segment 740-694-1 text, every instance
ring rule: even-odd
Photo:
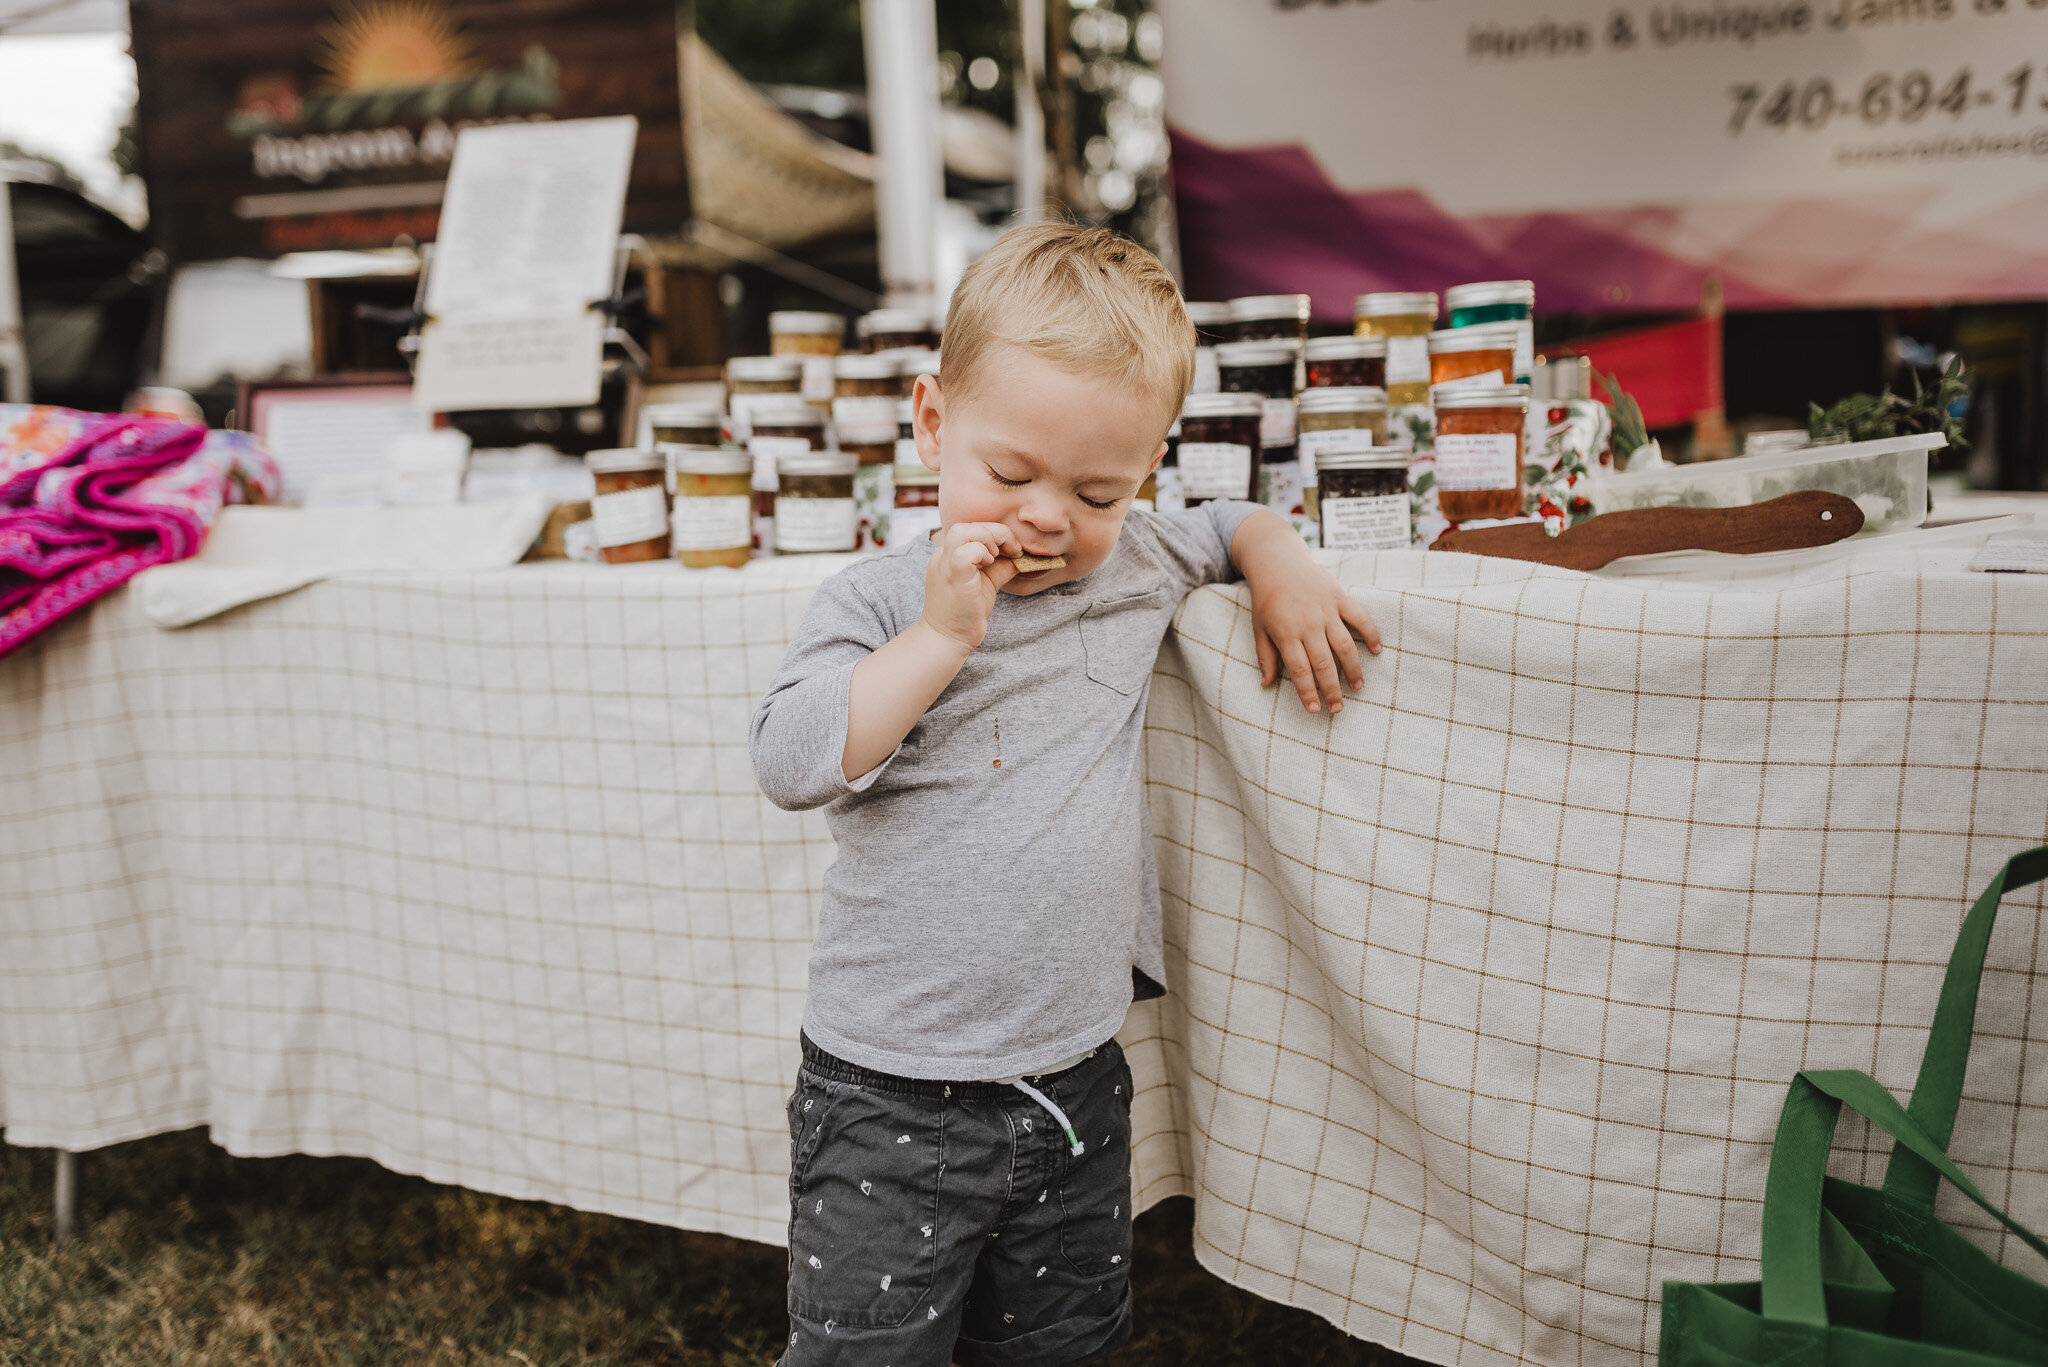
[[[2032,62],[2019,65],[1994,82],[1982,82],[1967,65],[1942,78],[1923,70],[1872,74],[1857,87],[1839,89],[1829,77],[1785,81],[1773,87],[1749,82],[1729,87],[1732,108],[1727,128],[1730,137],[1760,129],[1783,131],[1797,127],[1817,132],[1837,119],[1856,119],[1873,128],[1897,122],[1910,125],[1931,117],[1946,116],[1955,120],[1976,109],[1993,109],[2016,116],[2035,108],[2048,110],[2048,72],[2038,73]],[[2035,95],[2037,73],[2042,94]]]

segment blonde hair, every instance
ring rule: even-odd
[[[972,393],[992,345],[1006,344],[1027,350],[1064,369],[1113,381],[1154,398],[1167,412],[1161,431],[1175,419],[1192,382],[1196,340],[1176,283],[1156,257],[1137,244],[1107,230],[1061,221],[1042,221],[1012,227],[964,273],[952,297],[943,338],[940,382],[950,400]]]

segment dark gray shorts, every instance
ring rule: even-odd
[[[835,1059],[804,1038],[804,1064],[788,1108],[792,1140],[788,1367],[828,1363],[880,1367],[1019,1367],[1086,1362],[1114,1350],[1130,1338],[1130,1070],[1113,1039],[1070,1069],[1030,1080],[1067,1114],[1087,1147],[1077,1158],[1049,1112],[1013,1086],[988,1082],[928,1082],[872,1072]]]

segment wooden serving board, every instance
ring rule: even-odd
[[[1824,546],[1846,538],[1863,528],[1864,514],[1849,497],[1822,491],[1801,491],[1753,505],[1725,509],[1669,507],[1617,511],[1596,516],[1551,537],[1538,522],[1442,533],[1429,548],[1516,559],[1587,571],[1624,557],[1684,550],[1705,550],[1733,554],[1747,554]]]

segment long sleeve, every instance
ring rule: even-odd
[[[842,572],[819,586],[750,726],[750,754],[760,788],[777,806],[789,810],[811,809],[870,786],[895,757],[895,753],[853,783],[846,782],[841,768],[848,726],[850,684],[855,665],[895,635],[879,610],[856,587],[849,572]]]
[[[1219,499],[1211,500],[1194,509],[1171,513],[1131,514],[1132,522],[1139,522],[1157,551],[1190,589],[1209,583],[1227,582],[1237,576],[1230,554],[1231,543],[1241,522],[1260,510],[1260,505],[1247,502]]]

